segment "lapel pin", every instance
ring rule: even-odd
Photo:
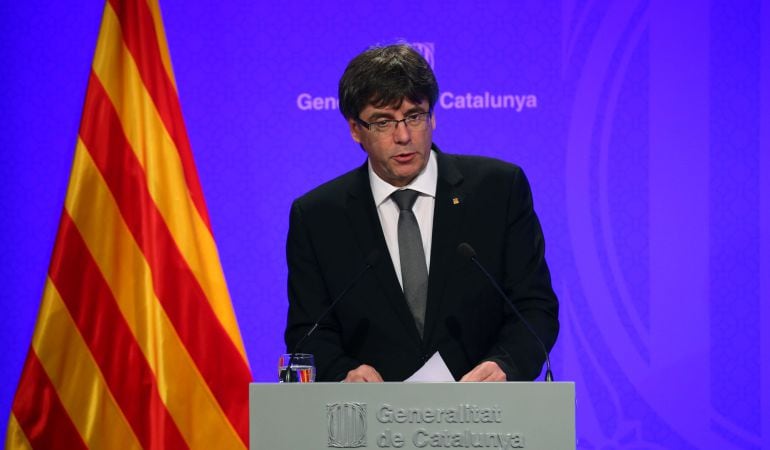
[[[453,205],[457,205],[460,204],[460,201],[458,197],[453,197],[452,201]]]

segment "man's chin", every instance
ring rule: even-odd
[[[407,185],[415,179],[419,173],[419,171],[413,170],[414,171],[402,172],[398,172],[394,178],[397,183],[396,185],[401,187]]]

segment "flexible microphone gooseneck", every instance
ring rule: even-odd
[[[290,370],[294,354],[300,350],[301,346],[309,336],[313,334],[320,324],[320,323],[348,293],[360,280],[377,262],[380,256],[380,252],[376,249],[370,252],[365,259],[365,263],[361,270],[353,277],[349,283],[338,295],[316,320],[308,332],[304,334],[302,338],[297,343],[290,354],[285,368],[279,376],[285,382],[292,382],[292,371]]]
[[[488,279],[502,298],[514,312],[529,332],[538,342],[545,356],[546,371],[545,376],[545,381],[549,382],[553,381],[553,375],[551,369],[549,354],[544,344],[538,335],[531,326],[529,322],[525,319],[494,278],[484,267],[478,260],[474,249],[468,243],[462,242],[457,248],[458,253],[462,256],[471,260]]]

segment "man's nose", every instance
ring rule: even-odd
[[[405,144],[411,141],[411,134],[409,129],[405,122],[397,122],[395,128],[393,132],[393,138],[395,142],[401,144]]]

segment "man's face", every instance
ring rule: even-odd
[[[374,129],[370,130],[359,124],[352,117],[349,121],[352,138],[362,146],[370,159],[374,171],[380,178],[394,186],[402,187],[408,184],[426,167],[430,154],[430,149],[432,141],[432,132],[435,128],[435,120],[432,114],[429,121],[422,129],[409,128],[404,122],[398,123],[394,131],[379,132]],[[414,103],[405,98],[398,108],[390,107],[377,108],[368,104],[360,113],[360,119],[366,122],[371,123],[383,120],[400,120],[411,115],[430,111],[427,99],[419,103]]]

